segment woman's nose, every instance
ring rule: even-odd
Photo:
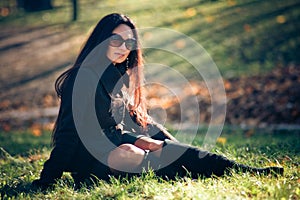
[[[127,50],[125,43],[124,41],[121,46],[119,48],[123,50]]]

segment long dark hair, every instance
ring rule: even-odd
[[[130,18],[124,15],[117,13],[113,13],[108,15],[107,15],[100,20],[92,32],[79,54],[73,66],[69,69],[62,73],[57,79],[55,83],[55,89],[58,97],[61,98],[64,91],[64,85],[68,80],[72,73],[76,72],[83,62],[89,53],[98,45],[103,42],[110,37],[114,29],[118,27],[119,25],[124,24],[130,27],[132,30],[134,38],[138,41],[138,36],[135,24],[131,20]],[[128,63],[131,85],[134,95],[134,104],[130,108],[131,114],[135,114],[136,121],[144,127],[148,124],[149,118],[147,114],[144,96],[142,88],[143,83],[144,79],[143,72],[143,59],[141,49],[137,43],[138,47],[131,51],[128,57]],[[55,137],[57,125],[58,125],[59,117],[58,115],[55,125],[53,133],[53,141],[55,144]]]
[[[113,30],[121,24],[124,24],[128,26],[132,29],[134,37],[137,39],[138,37],[135,25],[127,16],[118,13],[114,13],[106,16],[101,19],[96,26],[87,40],[76,60],[74,66],[62,73],[57,79],[55,83],[55,89],[58,96],[60,98],[63,91],[63,84],[65,80],[69,77],[71,73],[79,68],[86,57],[96,46],[103,42],[110,37]],[[142,60],[140,53],[140,49],[138,47],[136,50],[132,50],[128,56],[129,62],[128,66],[132,68],[139,65]]]

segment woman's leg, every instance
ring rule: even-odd
[[[107,163],[101,163],[100,161],[96,161],[92,164],[90,174],[85,174],[85,175],[78,173],[72,173],[72,177],[74,178],[75,185],[75,189],[80,189],[81,186],[84,185],[88,186],[94,184],[92,183],[98,179],[102,180],[109,181],[111,175],[116,175],[121,177],[124,176],[130,176],[134,175],[139,174],[141,168],[140,167],[145,155],[145,151],[131,144],[122,144],[109,153],[107,157]]]
[[[165,140],[165,143],[158,162],[156,158],[153,160],[150,159],[154,157],[149,157],[149,163],[156,163],[153,168],[157,167],[157,161],[162,168],[157,170],[158,174],[164,176],[171,176],[170,179],[176,173],[180,176],[187,174],[189,174],[196,178],[196,177],[203,176],[208,177],[213,175],[217,176],[221,176],[228,172],[232,169],[235,169],[243,172],[247,172],[265,174],[269,174],[273,173],[278,174],[283,174],[283,168],[278,167],[256,168],[251,167],[244,165],[236,163],[235,161],[229,160],[223,156],[201,150],[195,147],[168,140]]]
[[[143,161],[145,155],[145,151],[131,144],[123,144],[118,147],[112,151],[110,153],[108,157],[108,165],[111,170],[114,174],[129,173],[139,173],[138,169]]]

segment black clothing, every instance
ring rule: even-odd
[[[75,179],[81,180],[89,176],[95,170],[95,166],[104,168],[103,173],[109,173],[108,167],[99,162],[87,149],[82,140],[82,135],[79,135],[77,128],[80,128],[82,124],[75,124],[74,119],[75,113],[77,108],[73,106],[80,106],[82,111],[87,108],[86,113],[79,112],[80,116],[75,117],[82,118],[83,127],[89,125],[89,112],[92,112],[88,105],[95,101],[95,111],[97,116],[98,122],[103,130],[104,135],[99,134],[99,138],[104,138],[99,142],[98,150],[100,155],[106,160],[109,152],[114,148],[123,143],[133,143],[135,134],[121,134],[125,130],[115,129],[116,125],[123,123],[126,130],[129,126],[125,124],[130,124],[129,132],[136,131],[136,138],[140,133],[140,127],[132,121],[129,111],[125,108],[125,103],[122,97],[121,88],[124,85],[123,80],[124,76],[120,72],[114,65],[110,64],[104,72],[100,81],[93,69],[87,68],[73,71],[63,86],[63,92],[61,98],[61,104],[57,121],[57,126],[54,135],[54,139],[55,143],[49,159],[45,162],[44,167],[41,173],[39,183],[44,185],[51,184],[61,177],[63,172],[72,172]],[[82,98],[85,105],[74,105],[72,99],[73,96],[74,84],[79,70],[86,84],[84,89],[92,91]],[[148,132],[142,134],[144,134],[160,140],[171,139],[166,131],[157,124],[148,124]],[[103,141],[107,141],[106,137],[108,137],[114,145],[106,147]],[[110,109],[112,103],[112,99],[117,101],[118,105]],[[91,99],[93,91],[96,91],[95,99]],[[100,175],[98,169],[97,174],[101,178],[106,175]],[[128,77],[126,73],[125,77],[127,82]]]
[[[61,104],[57,121],[57,126],[54,134],[55,144],[49,159],[45,163],[39,179],[33,182],[33,185],[41,186],[42,188],[52,184],[61,177],[63,172],[71,172],[77,186],[83,181],[90,178],[91,173],[100,179],[108,180],[111,172],[106,162],[109,153],[118,146],[125,143],[129,143],[133,144],[141,134],[158,140],[165,141],[165,145],[162,151],[161,157],[157,158],[150,153],[141,166],[142,168],[153,167],[158,175],[173,178],[177,175],[184,176],[190,171],[193,177],[214,175],[221,176],[230,168],[240,168],[244,171],[267,172],[271,172],[272,168],[262,169],[258,169],[240,165],[221,156],[204,151],[194,147],[178,143],[160,124],[149,124],[146,132],[141,131],[140,126],[135,123],[134,116],[131,116],[126,106],[126,100],[122,91],[123,83],[128,81],[128,77],[125,72],[124,77],[115,65],[110,64],[104,71],[102,76],[99,76],[97,69],[89,68],[84,68],[73,71],[63,85],[63,92],[61,98]],[[97,130],[94,119],[94,112],[96,120],[102,129]],[[283,173],[282,168],[278,173]]]
[[[244,165],[228,159],[226,157],[202,150],[198,148],[166,139],[164,142],[164,146],[162,150],[161,156],[159,158],[151,156],[142,163],[142,167],[146,168],[149,166],[154,169],[158,169],[155,174],[167,179],[175,179],[176,177],[180,177],[189,176],[193,178],[205,177],[218,176],[222,176],[225,174],[230,174],[232,169],[237,171],[243,172],[247,172],[255,174],[267,175],[271,174],[276,176],[277,175],[283,175],[283,168],[279,167],[275,167],[257,168]]]

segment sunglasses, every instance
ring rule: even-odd
[[[112,34],[112,35],[109,39],[109,45],[113,47],[120,47],[125,41],[125,45],[128,50],[132,50],[136,48],[136,39],[132,38],[124,40],[120,35],[116,34]]]

